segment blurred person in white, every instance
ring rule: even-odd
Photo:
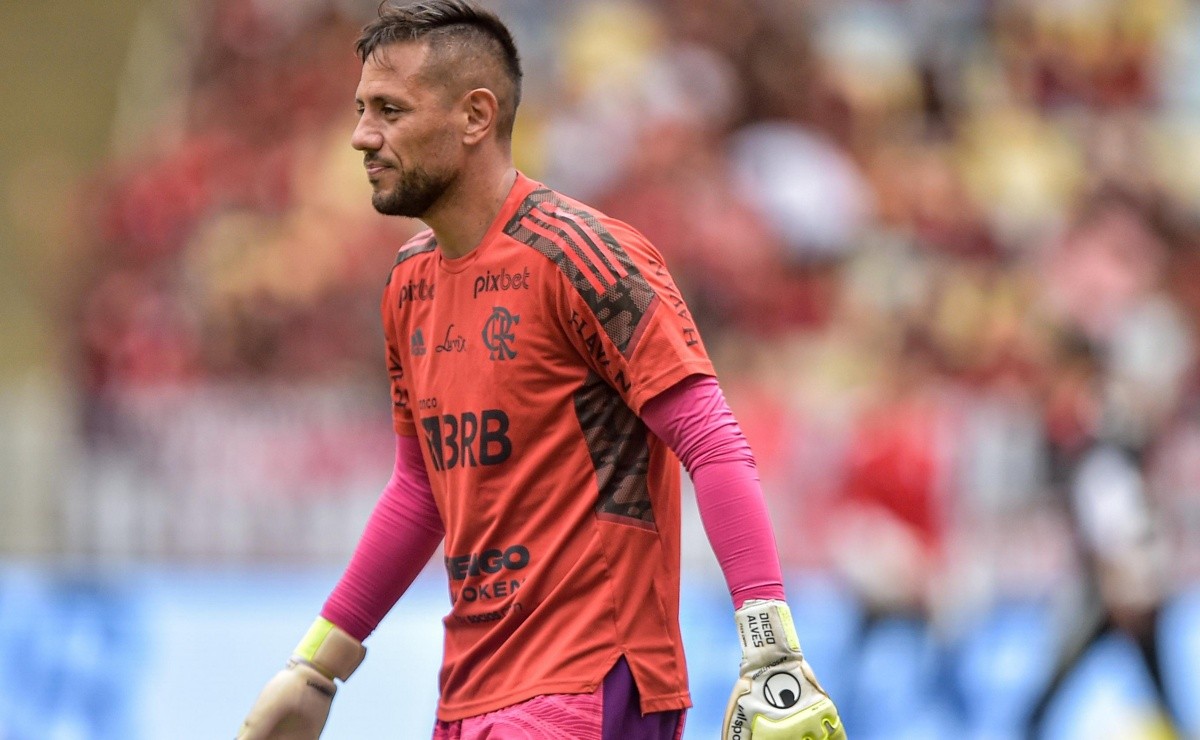
[[[1070,484],[1070,505],[1078,530],[1079,542],[1088,571],[1088,604],[1067,638],[1065,648],[1052,677],[1033,709],[1030,732],[1041,733],[1053,703],[1092,647],[1111,634],[1121,634],[1133,641],[1153,686],[1156,706],[1111,706],[1107,710],[1122,727],[1122,737],[1170,737],[1165,728],[1178,726],[1177,709],[1164,671],[1160,620],[1169,596],[1167,578],[1169,554],[1156,513],[1149,500],[1142,471],[1128,453],[1113,445],[1099,444],[1085,454]]]
[[[692,478],[705,529],[729,586],[744,659],[725,716],[724,738],[845,738],[836,709],[802,655],[785,597],[778,555],[751,452],[726,402],[688,309],[658,252],[635,229],[527,178],[513,167],[511,141],[522,73],[512,36],[499,17],[465,0],[434,0],[384,8],[357,40],[363,70],[356,96],[359,119],[351,144],[363,153],[376,211],[421,219],[429,226],[400,249],[381,302],[398,448],[394,470],[347,569],[285,668],[269,681],[241,727],[240,740],[319,737],[340,679],[346,681],[365,657],[363,642],[402,595],[444,538],[452,608],[447,616],[435,738],[679,739],[690,700],[678,621],[681,460]]]
[[[1144,468],[1145,450],[1120,444],[1115,422],[1120,413],[1103,394],[1110,371],[1099,346],[1067,331],[1060,339],[1059,357],[1046,407],[1048,436],[1056,470],[1053,476],[1062,492],[1084,576],[1081,594],[1054,671],[1029,715],[1029,736],[1043,736],[1050,726],[1055,704],[1092,649],[1111,635],[1123,636],[1135,647],[1152,687],[1153,699],[1148,705],[1128,705],[1118,701],[1105,708],[1105,721],[1125,737],[1167,738],[1183,728],[1177,690],[1169,684],[1172,672],[1165,668],[1163,617],[1173,596],[1170,581],[1171,549]]]

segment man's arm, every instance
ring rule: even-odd
[[[727,707],[722,740],[777,740],[807,738],[844,740],[845,734],[833,703],[816,680],[801,650],[784,594],[778,552],[751,450],[713,376],[692,375],[645,403],[641,418],[680,458],[693,481],[702,522],[730,590],[743,655],[739,677]]]
[[[666,443],[679,457],[693,482],[702,523],[726,580],[736,610],[748,599],[785,599],[778,552],[752,452],[714,376],[692,375],[647,402],[642,411],[642,418],[652,432]]]
[[[429,560],[444,536],[444,526],[433,496],[418,438],[398,435],[395,467],[392,477],[373,511],[347,568],[323,607],[320,615],[361,641],[369,635],[405,592]]]
[[[398,436],[394,471],[368,521],[348,567],[328,598],[320,615],[295,650],[286,667],[268,682],[245,720],[237,740],[270,740],[276,738],[317,739],[324,727],[336,688],[334,679],[347,680],[366,655],[362,643],[412,583],[432,555],[445,533],[433,496],[417,438]]]

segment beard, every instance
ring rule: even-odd
[[[455,176],[447,172],[432,173],[421,168],[406,169],[398,169],[399,176],[395,185],[389,189],[376,189],[372,196],[372,205],[380,214],[418,218],[423,216],[442,196],[454,182]]]

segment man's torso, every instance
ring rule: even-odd
[[[678,631],[679,466],[677,460],[642,424],[633,409],[690,373],[712,371],[681,301],[667,294],[675,290],[657,254],[633,233],[521,177],[493,228],[474,252],[459,260],[444,260],[429,234],[415,238],[399,255],[382,301],[398,433],[418,435],[446,533],[445,558],[452,608],[447,617],[440,717],[454,719],[496,709],[539,694],[593,691],[620,654],[626,654],[648,711],[687,707],[686,674]]]

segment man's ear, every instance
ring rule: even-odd
[[[476,144],[495,128],[497,121],[499,105],[498,100],[494,93],[486,88],[477,88],[464,95],[463,102],[466,123],[463,133],[465,145]]]

